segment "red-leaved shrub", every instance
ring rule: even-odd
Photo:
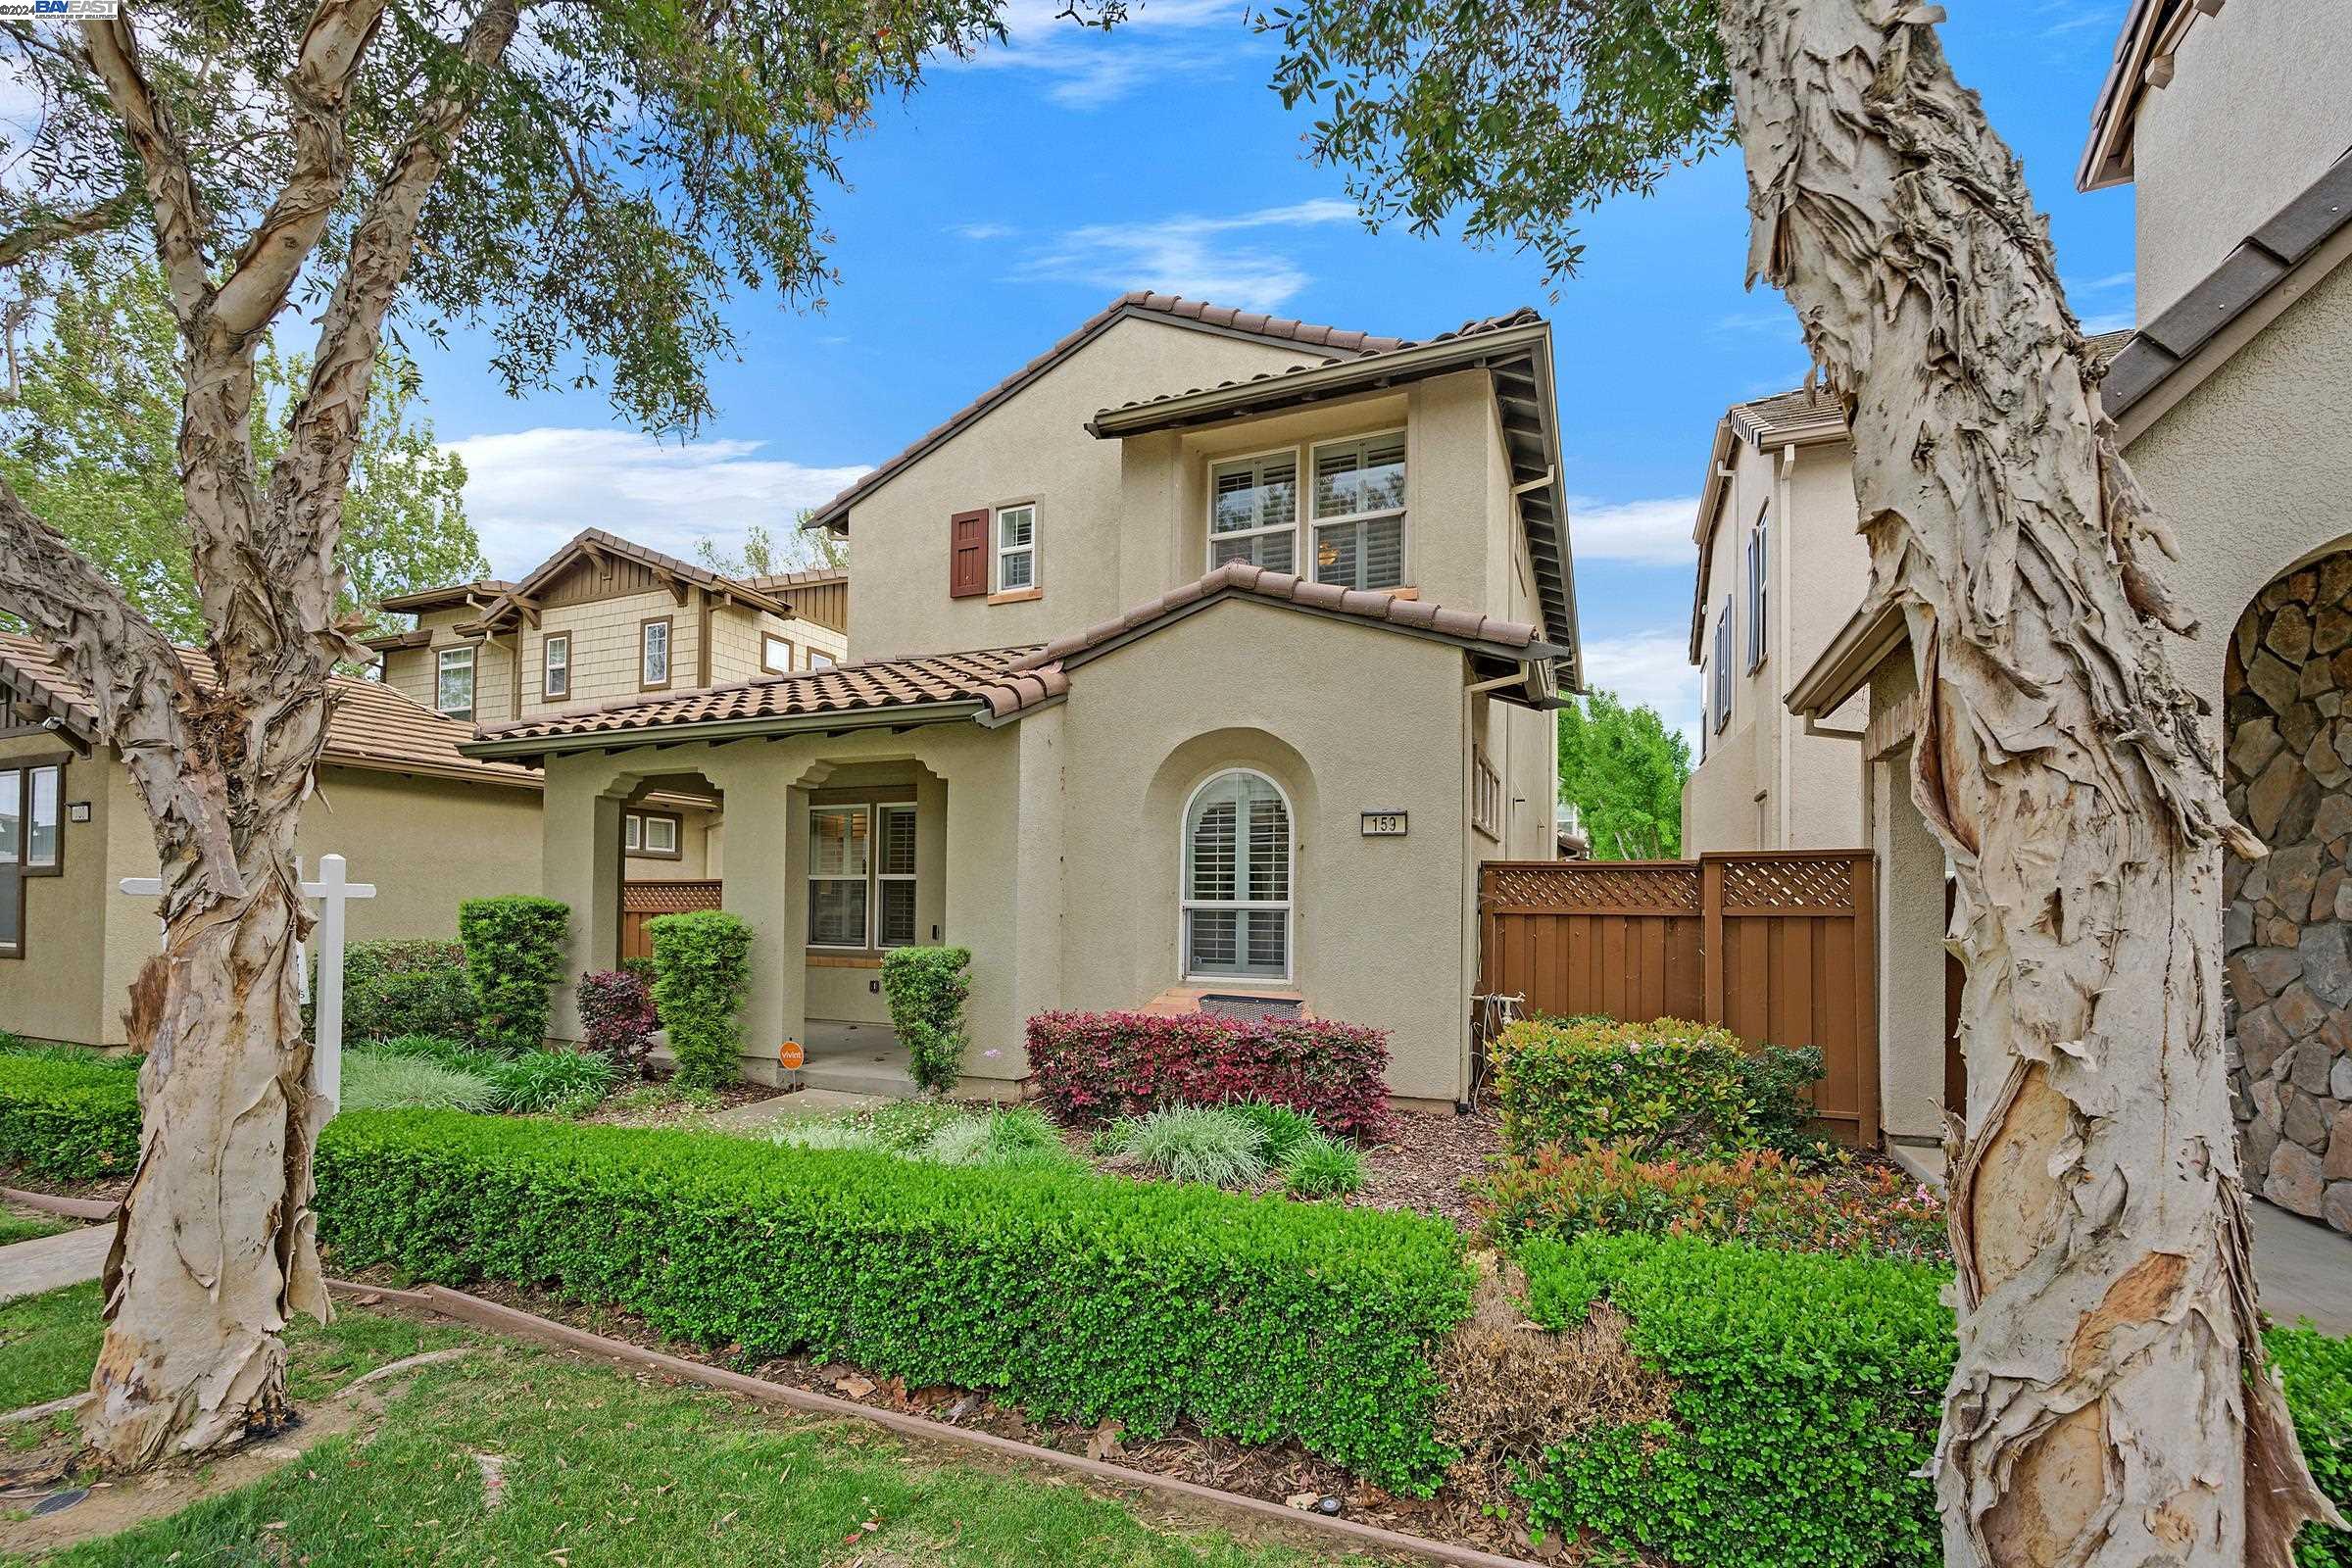
[[[1051,1011],[1028,1020],[1026,1039],[1034,1088],[1062,1121],[1088,1126],[1167,1106],[1261,1100],[1310,1114],[1328,1133],[1374,1141],[1390,1130],[1391,1113],[1382,1076],[1388,1061],[1387,1033],[1381,1029],[1325,1021],[1238,1019],[1208,1014],[1166,1016],[1129,1012]]]
[[[616,1067],[642,1075],[646,1070],[654,1036],[659,1024],[648,981],[637,971],[618,969],[582,974],[577,993],[577,1006],[589,1050],[609,1057]]]

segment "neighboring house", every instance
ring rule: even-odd
[[[80,687],[29,637],[0,634],[0,1029],[32,1038],[110,1046],[126,1041],[122,1010],[131,980],[160,947],[156,901],[117,892],[120,879],[158,874],[151,822],[117,753],[95,741],[95,714]],[[305,807],[297,842],[308,866],[327,852],[344,854],[356,878],[374,882],[378,896],[350,906],[351,938],[455,937],[457,904],[463,898],[536,891],[541,881],[539,778],[514,765],[466,758],[455,749],[471,731],[374,682],[336,678],[333,710],[315,795]],[[181,652],[199,684],[211,679],[204,655]]]
[[[1854,848],[1862,826],[1850,784],[1868,703],[1860,696],[1834,714],[1810,723],[1788,712],[1784,699],[1869,585],[1868,547],[1858,533],[1845,422],[1839,402],[1824,392],[1801,388],[1731,407],[1717,425],[1693,530],[1698,562],[1690,631],[1690,662],[1700,670],[1701,715],[1700,757],[1684,788],[1682,843],[1684,854]]]
[[[2352,1230],[2352,98],[2335,78],[2352,48],[2352,7],[2237,0],[2218,12],[2180,0],[2137,0],[2125,28],[2083,163],[2082,185],[2136,184],[2140,327],[2114,351],[2099,393],[2138,477],[2178,537],[2180,558],[2164,571],[2202,635],[2169,640],[2175,666],[2207,707],[2227,766],[2230,808],[2274,852],[2264,863],[2225,865],[2225,941],[2236,1105],[2249,1186],[2286,1207]],[[1925,1147],[1937,1138],[1943,1108],[1965,1090],[1946,1036],[1941,852],[1911,804],[1906,776],[1918,695],[1901,616],[1866,602],[1789,697],[1793,711],[1825,715],[1869,693],[1862,797],[1868,840],[1879,851],[1883,1114],[1890,1136]]]
[[[805,1041],[813,1059],[849,1026],[886,1021],[877,971],[891,947],[943,942],[972,950],[966,1088],[1009,1095],[1026,1075],[1022,1023],[1052,1008],[1295,1008],[1392,1031],[1391,1090],[1410,1102],[1450,1103],[1468,1092],[1479,862],[1555,854],[1553,708],[1580,684],[1547,323],[1524,310],[1417,344],[1131,293],[817,511],[810,523],[853,539],[858,567],[848,583],[859,660],[829,670],[742,675],[565,711],[481,714],[468,754],[544,770],[546,891],[576,910],[568,973],[611,963],[619,942],[624,815],[656,793],[704,794],[729,813],[722,899],[755,932],[744,1070],[772,1077],[780,1042]]]
[[[413,629],[372,639],[384,684],[454,720],[469,724],[513,721],[752,677],[828,668],[847,659],[848,586],[844,570],[813,570],[733,579],[597,529],[574,536],[518,583],[486,579],[386,599],[383,609],[415,616]],[[721,874],[721,822],[715,799],[673,791],[639,804],[624,821],[630,881],[712,880]]]

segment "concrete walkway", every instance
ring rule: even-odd
[[[59,1234],[0,1247],[0,1303],[99,1278],[114,1235],[113,1226],[95,1223]]]
[[[809,1087],[801,1091],[752,1102],[710,1114],[703,1124],[709,1129],[742,1135],[760,1133],[779,1121],[791,1118],[847,1115],[871,1110],[901,1097],[846,1093]]]

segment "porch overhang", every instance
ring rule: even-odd
[[[974,719],[988,712],[988,704],[973,699],[832,712],[800,713],[697,722],[666,721],[632,730],[608,730],[569,735],[542,735],[477,739],[459,748],[467,756],[536,765],[548,756],[597,751],[612,752],[756,739],[785,739],[796,735],[828,734],[875,728],[897,728]]]
[[[1867,686],[1874,671],[1908,642],[1908,625],[1899,606],[1890,600],[1875,599],[1864,602],[1787,695],[1786,706],[1792,713],[1815,722],[1825,719]]]

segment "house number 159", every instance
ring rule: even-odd
[[[1363,837],[1393,836],[1405,836],[1407,832],[1407,813],[1402,810],[1367,810],[1360,813],[1360,832]]]

